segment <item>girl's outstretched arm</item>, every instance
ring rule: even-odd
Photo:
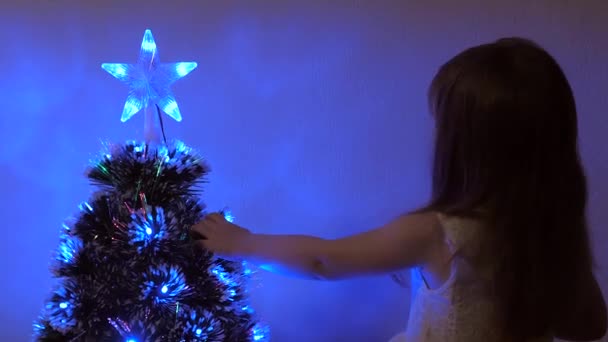
[[[443,241],[440,225],[434,213],[418,213],[402,216],[381,227],[359,234],[339,239],[326,239],[303,235],[280,235],[256,234],[227,221],[220,214],[211,214],[193,227],[193,231],[204,237],[199,242],[203,247],[224,258],[242,258],[258,264],[263,268],[275,272],[313,279],[338,279],[371,274],[388,273],[423,264],[429,259],[429,254],[435,245]]]

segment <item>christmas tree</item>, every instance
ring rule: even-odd
[[[160,64],[156,45],[150,30],[146,30],[141,47],[139,61],[135,64],[106,63],[101,66],[115,77],[128,84],[130,89],[121,120],[126,121],[142,110],[145,118],[143,142],[132,141],[121,145],[109,145],[87,171],[87,177],[97,188],[89,202],[83,203],[76,218],[63,226],[51,269],[57,284],[39,319],[34,324],[36,341],[122,341],[133,342],[156,341],[264,341],[268,339],[268,329],[256,321],[253,312],[247,302],[247,281],[252,273],[246,264],[217,258],[193,243],[195,237],[190,235],[190,227],[204,216],[204,205],[199,202],[200,185],[209,171],[208,165],[198,153],[179,141],[167,142],[163,131],[161,112],[180,122],[181,114],[169,86],[178,79],[186,75],[197,66],[194,62]],[[230,214],[224,210],[225,217],[230,220]]]

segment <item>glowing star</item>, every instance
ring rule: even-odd
[[[188,62],[166,63],[160,64],[157,47],[150,29],[145,31],[141,46],[139,58],[136,64],[110,63],[103,63],[102,68],[119,80],[130,86],[129,92],[120,121],[125,122],[142,110],[155,104],[164,112],[178,122],[182,119],[176,100],[170,89],[171,84],[188,74],[197,67],[197,62]]]

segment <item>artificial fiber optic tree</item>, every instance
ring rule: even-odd
[[[169,85],[196,69],[197,63],[187,62],[160,64],[156,45],[151,31],[146,29],[137,64],[104,63],[101,67],[118,79],[128,84],[130,89],[120,121],[125,122],[139,112],[144,113],[144,140],[117,145],[108,145],[87,171],[87,177],[97,189],[90,200],[81,204],[79,213],[72,221],[63,225],[51,269],[57,284],[34,327],[36,341],[124,341],[133,342],[156,341],[263,341],[268,339],[268,329],[257,322],[247,301],[247,281],[251,272],[244,263],[229,261],[217,258],[194,243],[189,228],[204,216],[204,206],[199,200],[199,190],[210,168],[198,153],[179,141],[167,142],[162,129],[162,112],[177,121],[183,119]],[[228,212],[224,212],[227,219],[232,219]]]

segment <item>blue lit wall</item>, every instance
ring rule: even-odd
[[[599,266],[608,267],[608,210],[608,152],[605,133],[608,129],[608,2],[601,0],[579,2],[508,0],[488,2],[472,0],[388,1],[302,1],[288,5],[282,1],[233,2],[149,1],[10,1],[0,3],[0,106],[0,192],[2,280],[0,284],[0,341],[29,341],[31,325],[49,292],[50,280],[47,268],[63,220],[77,210],[77,204],[92,192],[82,174],[87,162],[101,147],[100,140],[120,141],[142,137],[143,115],[123,123],[119,122],[128,88],[100,68],[101,62],[135,62],[144,29],[152,29],[163,62],[198,61],[198,68],[173,86],[184,120],[180,123],[165,118],[167,136],[180,139],[204,152],[214,169],[204,196],[211,209],[230,205],[238,222],[264,233],[300,232],[335,237],[368,229],[423,202],[428,195],[431,127],[426,108],[425,90],[439,64],[467,46],[507,35],[525,35],[545,45],[561,62],[572,83],[579,103],[583,154],[591,185],[590,213]],[[259,274],[260,285],[253,290],[253,305],[272,327],[274,342],[384,341],[405,327],[410,294],[385,277],[326,283],[291,279],[269,274]],[[608,290],[608,272],[600,270],[599,277],[604,290]]]

